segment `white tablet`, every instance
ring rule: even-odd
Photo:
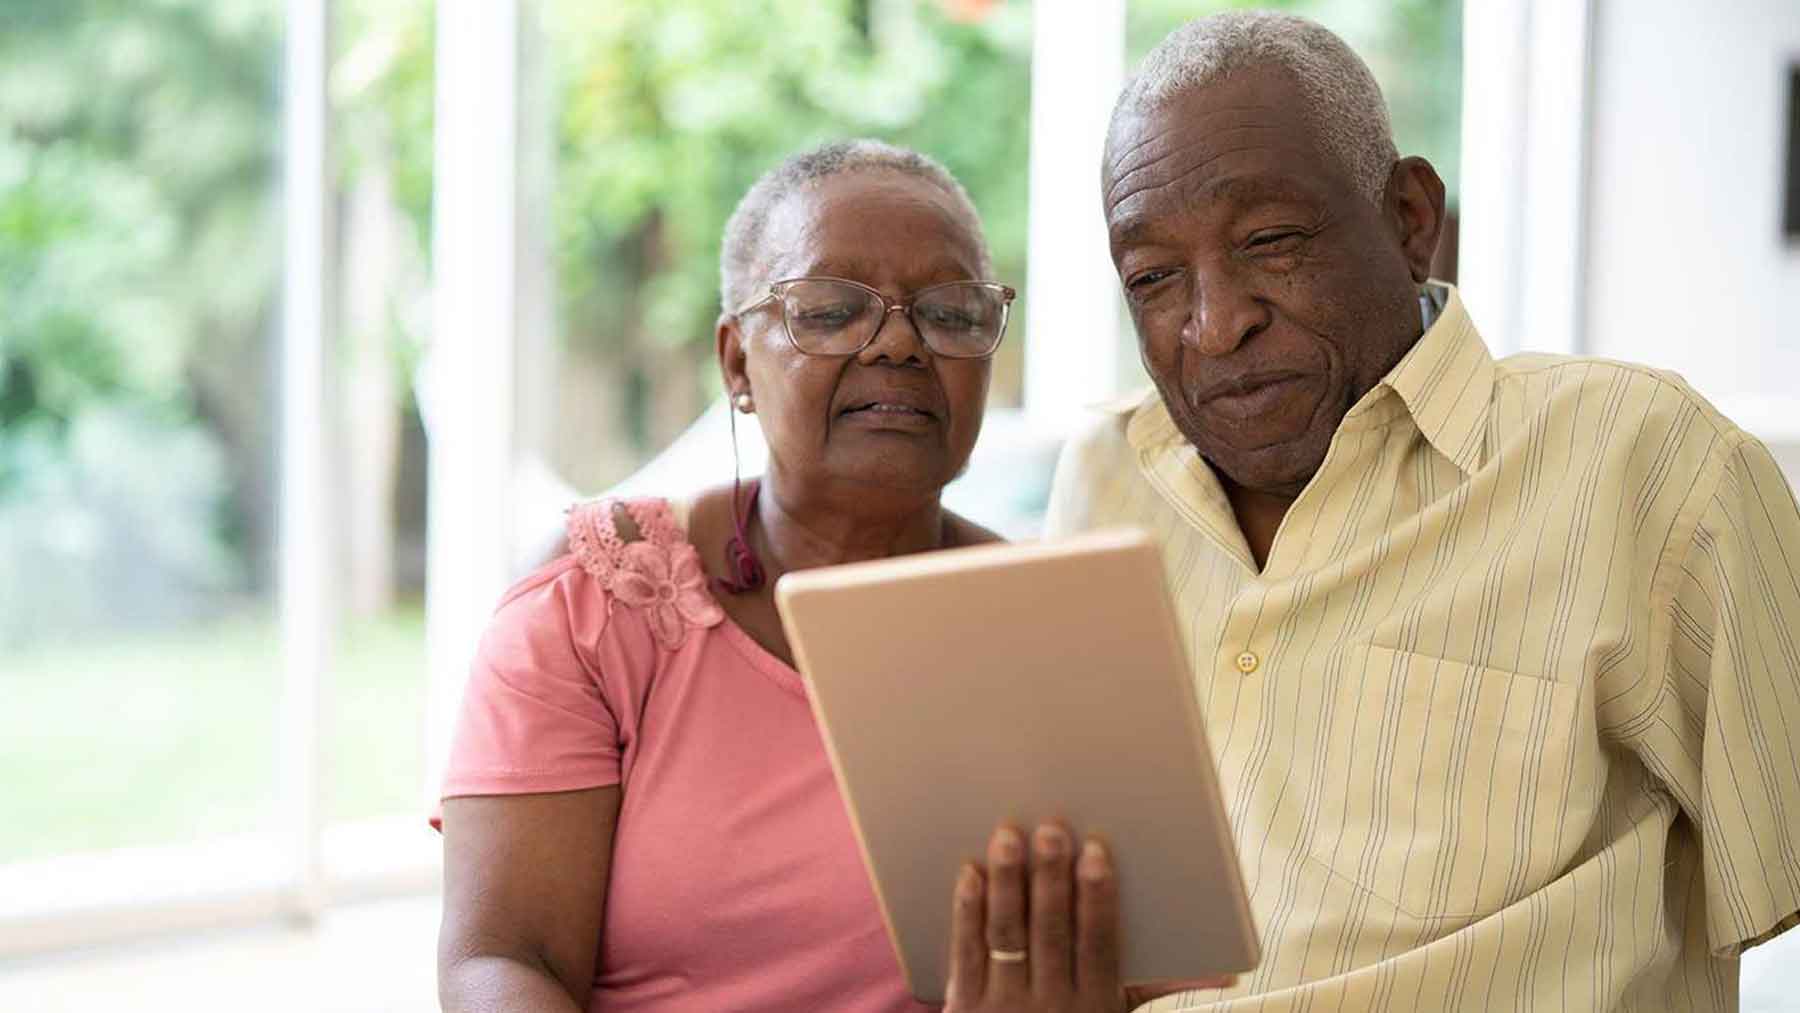
[[[1123,974],[1128,982],[1245,972],[1259,961],[1258,942],[1156,545],[1141,531],[1119,531],[1054,542],[959,549],[788,574],[776,586],[776,599],[911,992],[922,1000],[941,1002],[947,977],[951,888],[962,861],[981,857],[995,823],[1010,818],[1027,830],[1043,818],[1062,817],[1077,836],[1100,831],[1112,845],[1122,893]]]

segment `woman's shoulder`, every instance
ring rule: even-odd
[[[610,586],[614,573],[625,558],[627,546],[646,542],[657,548],[670,551],[687,543],[674,502],[660,497],[600,498],[577,503],[567,508],[561,550],[604,586]]]
[[[609,615],[621,606],[641,615],[659,646],[673,651],[683,645],[692,631],[710,628],[723,620],[725,614],[711,594],[698,554],[683,529],[680,506],[664,498],[648,497],[631,499],[602,499],[578,503],[568,510],[565,525],[566,553],[548,567],[559,576],[577,570],[588,580],[588,589],[600,593]]]
[[[999,534],[974,521],[946,509],[945,514],[949,545],[967,546],[1002,542],[1006,540]]]

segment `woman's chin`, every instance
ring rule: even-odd
[[[910,498],[936,497],[955,476],[957,469],[956,462],[948,461],[940,451],[916,447],[900,446],[886,449],[880,454],[857,454],[858,459],[843,466],[830,468],[830,476],[844,483],[878,488]]]

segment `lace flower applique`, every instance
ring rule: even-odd
[[[643,610],[654,638],[668,651],[681,647],[691,629],[715,627],[726,616],[707,588],[707,580],[696,549],[679,535],[672,517],[663,516],[668,507],[629,510],[645,538],[627,543],[618,536],[610,503],[590,503],[571,509],[569,520],[570,547],[587,571],[608,589],[616,603]]]
[[[646,610],[653,634],[664,647],[673,649],[681,645],[689,628],[707,628],[722,622],[724,612],[707,590],[705,575],[693,545],[660,546],[645,540],[627,544],[613,576],[612,592],[620,603]]]

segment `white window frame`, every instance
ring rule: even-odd
[[[1027,336],[1024,351],[1024,412],[1031,428],[1058,438],[1080,417],[1080,409],[1118,395],[1122,309],[1097,188],[1100,156],[1113,104],[1124,77],[1126,0],[1094,0],[1057,7],[1057,17],[1048,17],[1045,4],[1033,19],[1031,126],[1029,150]]]
[[[286,850],[287,908],[296,917],[315,918],[323,906],[323,875],[320,851],[322,698],[332,636],[331,604],[336,598],[333,580],[328,445],[327,343],[329,314],[329,101],[327,83],[331,44],[332,0],[288,0],[286,22],[283,103],[283,175],[284,241],[281,343],[281,411],[279,519],[279,600],[282,688],[278,714],[280,765],[280,837]]]
[[[1576,354],[1584,349],[1584,315],[1594,0],[1491,0],[1464,3],[1459,290],[1498,354],[1529,350]]]
[[[438,0],[433,235],[433,329],[422,398],[429,439],[426,630],[429,682],[425,802],[440,780],[469,663],[497,597],[510,580],[515,509],[511,480],[516,455],[514,389],[520,296],[520,224],[518,160],[521,0]]]

